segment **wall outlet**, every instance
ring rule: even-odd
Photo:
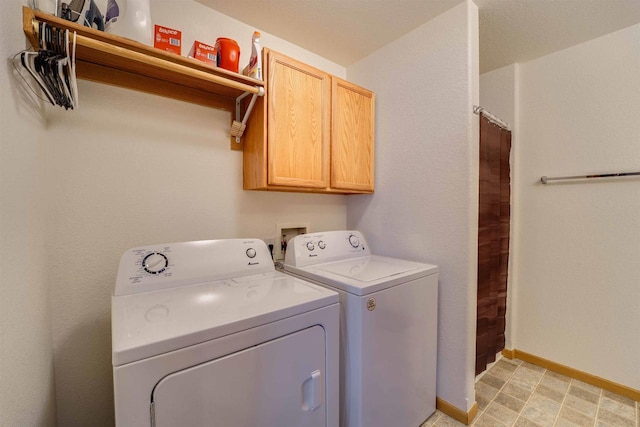
[[[284,223],[276,225],[276,230],[274,250],[274,260],[284,260],[286,252],[286,248],[290,239],[298,235],[309,233],[310,231],[309,223]]]

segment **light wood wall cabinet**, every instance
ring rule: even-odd
[[[263,53],[267,91],[266,96],[258,100],[246,128],[244,140],[244,188],[250,190],[262,190],[337,193],[371,193],[374,189],[374,104],[375,96],[372,92],[269,49],[264,49]]]

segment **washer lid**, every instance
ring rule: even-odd
[[[364,295],[384,289],[438,272],[438,268],[433,265],[374,255],[298,268],[285,264],[285,269],[293,273],[337,288],[358,295]]]
[[[112,333],[113,365],[118,366],[203,342],[316,309],[338,302],[338,296],[335,292],[276,271],[267,273],[170,289],[112,297]]]
[[[381,259],[370,257],[364,257],[318,266],[317,269],[319,270],[336,274],[347,278],[365,282],[369,282],[409,272],[418,269],[417,265],[401,263],[395,260]]]

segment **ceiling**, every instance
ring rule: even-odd
[[[525,62],[584,42],[627,27],[640,22],[640,0],[475,0],[479,6],[480,26],[480,69],[482,73],[517,62]]]
[[[383,46],[458,4],[464,0],[209,0],[196,0],[222,13],[286,40],[293,41],[298,45],[343,66],[349,66]],[[479,7],[480,35],[480,69],[482,73],[516,62],[524,62],[595,38],[640,22],[640,0],[474,0]]]

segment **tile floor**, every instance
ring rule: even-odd
[[[577,426],[616,427],[640,427],[640,412],[639,403],[627,398],[517,359],[510,360],[503,357],[491,367],[476,383],[476,398],[478,405],[478,412],[472,426],[489,427],[515,426],[520,427],[573,427]],[[420,427],[465,426],[438,410]]]

